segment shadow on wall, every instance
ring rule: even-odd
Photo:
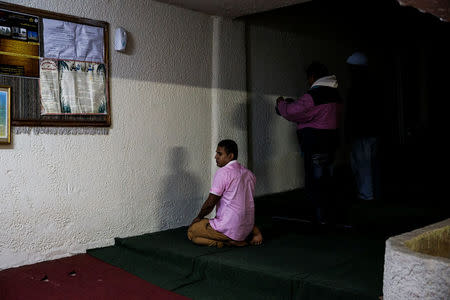
[[[275,111],[275,101],[278,96],[282,95],[286,97],[297,97],[305,91],[306,85],[306,78],[304,71],[309,62],[303,55],[303,44],[301,39],[293,33],[275,30],[253,23],[254,19],[247,22],[247,86],[249,93],[249,150],[251,154],[249,160],[257,178],[256,195],[262,195],[302,187],[302,180],[301,159],[294,125],[278,116]]]
[[[250,142],[251,148],[250,150],[252,155],[250,160],[253,171],[257,177],[256,194],[264,194],[273,190],[273,178],[271,178],[271,166],[268,160],[275,155],[273,127],[274,118],[278,116],[275,113],[274,107],[272,99],[260,94],[254,93],[248,101],[251,101],[251,121],[252,119]]]
[[[171,149],[167,157],[170,169],[167,175],[161,180],[161,192],[158,198],[160,200],[155,210],[159,215],[159,226],[158,230],[163,230],[176,227],[189,225],[196,215],[201,206],[202,196],[202,191],[200,189],[200,182],[199,178],[195,176],[193,172],[188,171],[189,167],[188,154],[184,147],[177,146]]]

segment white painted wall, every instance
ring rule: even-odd
[[[14,135],[12,146],[0,146],[0,269],[66,256],[97,247],[111,245],[115,237],[131,236],[186,225],[193,219],[207,195],[210,185],[212,150],[217,142],[216,137],[234,138],[241,142],[247,140],[244,128],[228,127],[212,118],[212,78],[219,78],[214,89],[218,90],[219,105],[215,108],[214,115],[225,115],[218,110],[237,111],[239,115],[247,115],[241,104],[245,101],[245,86],[218,77],[233,78],[233,73],[241,74],[245,56],[244,48],[238,51],[235,59],[229,61],[226,70],[220,69],[221,75],[217,76],[212,69],[213,19],[206,15],[156,2],[143,0],[124,1],[118,0],[19,0],[7,2],[108,22],[112,33],[118,25],[128,30],[129,48],[125,54],[110,50],[110,87],[112,114],[112,126],[108,135],[64,135],[26,134]],[[218,39],[238,44],[242,42],[244,26],[225,21]],[[242,157],[246,161],[246,145],[241,145]],[[216,56],[219,65],[225,65],[224,60]],[[219,128],[212,137],[212,128]],[[111,34],[110,49],[114,42]]]
[[[259,195],[268,194],[303,187],[303,163],[300,153],[300,149],[297,142],[295,125],[286,121],[275,113],[275,100],[279,95],[294,97],[304,91],[304,85],[302,80],[304,76],[301,71],[304,67],[301,51],[301,42],[296,35],[290,35],[281,31],[255,25],[248,25],[249,88],[251,125],[251,132],[252,166],[258,181],[255,192]]]

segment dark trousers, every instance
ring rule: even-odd
[[[306,199],[314,207],[314,221],[319,223],[330,222],[334,221],[333,211],[334,201],[334,191],[335,189],[333,177],[334,162],[337,145],[337,131],[333,130],[328,130],[322,131],[309,129],[299,131],[299,140],[302,150],[304,158],[305,180],[305,187]]]

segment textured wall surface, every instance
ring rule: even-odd
[[[249,46],[248,50],[249,56],[249,95],[250,99],[252,163],[258,182],[256,189],[259,195],[288,190],[303,187],[303,165],[295,131],[297,127],[293,124],[283,119],[275,113],[275,100],[279,95],[294,97],[300,95],[305,89],[305,85],[300,85],[305,75],[298,71],[304,69],[304,63],[300,53],[302,46],[301,39],[294,34],[290,34],[281,30],[274,30],[266,27],[250,24],[248,28]]]
[[[89,248],[111,245],[114,237],[131,236],[189,224],[197,213],[208,193],[211,173],[212,147],[211,127],[212,18],[206,15],[151,1],[89,0],[62,1],[58,0],[7,1],[7,2],[109,22],[111,34],[119,25],[128,30],[128,49],[124,54],[113,51],[113,34],[110,35],[110,90],[112,109],[112,125],[108,135],[84,135],[18,134],[13,136],[13,145],[0,147],[0,229],[0,269],[66,256],[84,251]],[[234,136],[232,128],[226,134]],[[235,72],[232,66],[228,72]]]
[[[450,295],[450,259],[442,257],[428,255],[410,250],[405,244],[405,242],[427,232],[450,225],[450,219],[410,232],[397,236],[389,238],[386,242],[383,287],[383,297],[387,300],[422,299],[436,300],[441,299],[449,299]]]

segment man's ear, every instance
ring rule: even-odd
[[[231,159],[229,160],[233,160],[234,158],[234,153],[230,152],[229,155],[231,155]]]

